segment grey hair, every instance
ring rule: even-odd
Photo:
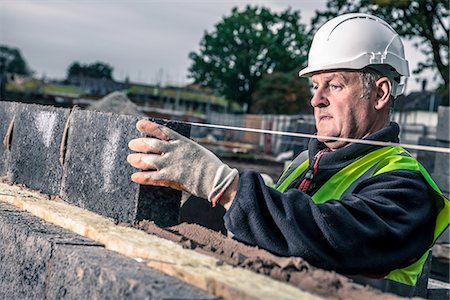
[[[382,77],[384,77],[378,71],[374,69],[369,67],[366,67],[358,71],[359,76],[362,83],[363,90],[361,96],[361,98],[367,99],[370,97],[370,93],[371,93],[375,86],[376,81]],[[389,118],[393,115],[394,105],[394,98],[391,94],[390,97],[390,108],[388,114],[388,118]],[[390,76],[388,79],[391,80]]]
[[[363,86],[363,91],[361,97],[362,98],[369,98],[372,91],[375,86],[376,81],[382,77],[377,71],[371,68],[366,67],[366,68],[361,69],[358,73]]]

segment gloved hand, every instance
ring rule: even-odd
[[[171,187],[180,190],[185,191],[196,196],[207,199],[215,205],[218,200],[227,188],[233,181],[238,174],[237,169],[232,169],[221,161],[210,151],[191,140],[166,127],[147,120],[141,120],[136,125],[137,129],[149,137],[143,138],[139,138],[131,140],[128,145],[131,150],[142,153],[130,154],[127,159],[131,165],[142,170],[133,174],[131,178],[134,182],[141,184]]]

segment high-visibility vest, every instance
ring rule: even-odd
[[[321,204],[333,199],[338,200],[344,195],[351,192],[358,183],[367,178],[376,176],[389,171],[398,170],[408,170],[420,172],[434,193],[434,199],[438,213],[433,239],[432,246],[449,224],[450,212],[450,207],[449,200],[445,197],[424,167],[404,149],[398,146],[386,146],[370,153],[358,159],[336,173],[312,195],[312,200],[317,204]],[[418,260],[407,267],[391,271],[385,278],[411,286],[415,286],[418,278],[422,271],[425,262],[429,253],[428,249]],[[306,160],[294,168],[291,166],[287,168],[278,182],[276,189],[281,192],[285,191],[291,183],[301,176],[304,171],[308,168],[309,162]]]

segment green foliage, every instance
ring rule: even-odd
[[[195,82],[210,88],[230,100],[247,105],[247,110],[251,112],[252,96],[257,84],[264,74],[278,71],[283,72],[300,69],[305,65],[309,40],[304,28],[300,21],[299,11],[288,10],[278,13],[272,13],[269,9],[247,6],[243,12],[234,7],[230,16],[223,18],[211,33],[205,32],[200,44],[200,49],[198,53],[191,52],[189,56],[192,61],[189,71]]]
[[[434,69],[438,71],[438,76],[442,79],[443,83],[447,90],[446,94],[448,95],[449,75],[449,24],[448,20],[449,14],[449,4],[448,0],[358,0],[354,1],[338,0],[328,0],[327,5],[327,10],[322,12],[317,12],[312,21],[313,26],[311,31],[316,31],[321,25],[331,18],[344,13],[353,12],[361,12],[373,14],[383,19],[393,27],[401,36],[415,41],[414,46],[418,49],[426,56],[426,60],[420,63],[414,73],[418,74],[427,69]]]
[[[297,114],[303,112],[311,112],[311,106],[308,104],[312,96],[308,79],[299,77],[297,71],[288,73],[276,72],[264,75],[261,81],[259,81],[257,89],[252,96],[253,100],[252,113],[259,114]]]
[[[20,50],[16,48],[12,48],[5,45],[0,45],[0,60],[4,61],[6,68],[5,67],[6,72],[18,74],[27,76],[32,75],[32,73],[22,55]]]
[[[105,63],[99,62],[84,65],[77,62],[73,62],[68,69],[67,76],[69,78],[75,76],[103,79],[112,79],[113,68],[109,65]]]

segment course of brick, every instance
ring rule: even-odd
[[[178,223],[179,210],[181,193],[172,189],[146,186],[141,186],[131,182],[130,175],[137,170],[126,163],[127,154],[131,153],[127,146],[130,139],[142,136],[134,127],[139,118],[132,116],[98,112],[76,110],[71,114],[64,165],[64,172],[62,181],[61,196],[66,201],[121,222],[133,222],[137,220],[148,219],[153,220],[162,226],[172,225]],[[176,129],[181,129],[177,123],[170,122],[165,125]],[[190,132],[184,128],[185,134]]]
[[[99,112],[65,109],[29,104],[21,104],[9,102],[0,102],[0,113],[1,121],[0,134],[2,142],[13,117],[14,121],[9,145],[0,144],[0,176],[7,174],[10,181],[21,184],[49,195],[56,195],[68,202],[122,222],[132,223],[145,219],[151,220],[162,226],[176,225],[179,221],[179,213],[181,192],[166,188],[143,186],[131,182],[130,175],[137,170],[126,164],[126,157],[131,152],[127,146],[130,139],[142,135],[134,128],[138,118],[133,116]],[[190,127],[181,123],[161,120],[153,120],[171,128],[189,137]]]
[[[95,242],[45,222],[30,214],[6,204],[0,203],[0,235],[1,239],[0,248],[0,299],[179,299],[216,299],[214,296],[155,270],[147,267],[141,263],[106,249]]]

